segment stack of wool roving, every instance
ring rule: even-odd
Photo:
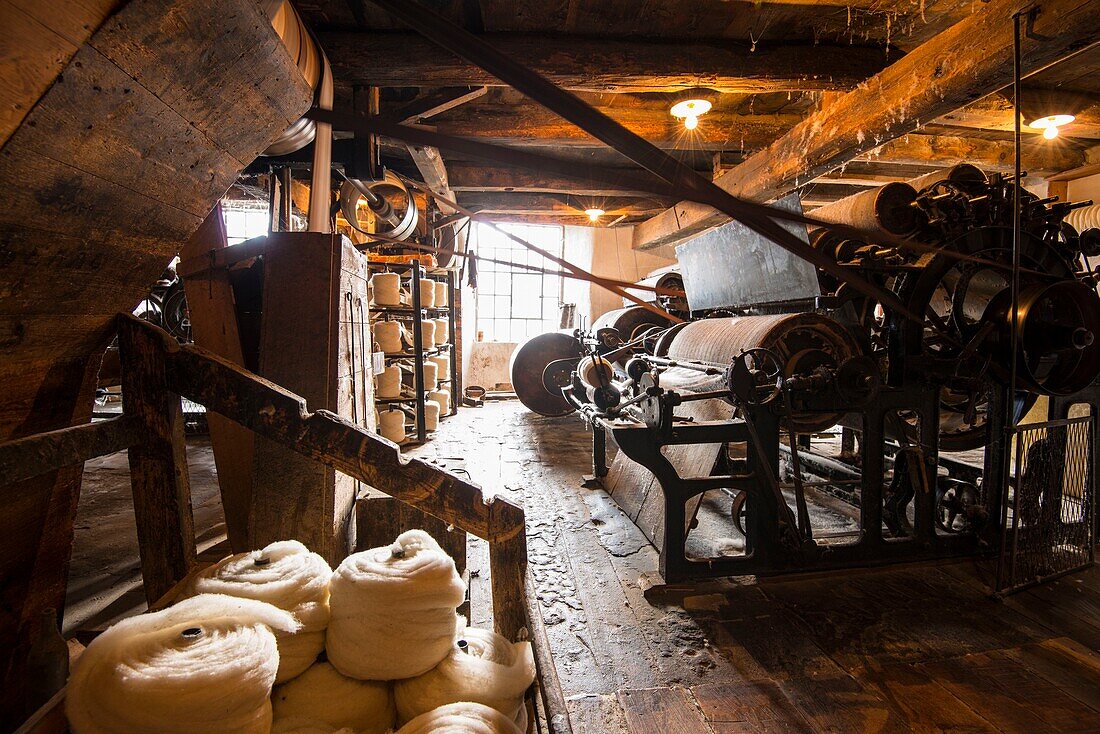
[[[358,734],[352,728],[343,728],[337,729],[326,723],[314,720],[297,717],[293,717],[288,719],[276,720],[270,734]]]
[[[329,618],[329,586],[332,570],[321,556],[309,551],[301,542],[291,540],[271,543],[261,550],[229,556],[196,576],[187,594],[215,593],[267,602],[294,615],[301,625],[300,630],[292,634],[281,632],[277,634],[280,662],[276,683],[282,683],[300,674],[313,664],[324,647],[325,631]]]
[[[448,655],[464,623],[454,610],[465,598],[465,587],[452,560],[428,534],[421,530],[410,530],[400,535],[393,544],[353,554],[344,560],[333,574],[330,586],[331,619],[326,636],[328,661],[343,675],[366,680],[393,680],[413,677],[429,671]]]
[[[512,719],[520,730],[526,730],[527,716],[524,694],[534,681],[536,674],[533,652],[529,642],[511,643],[505,637],[490,631],[468,628],[447,657],[432,670],[420,676],[395,682],[395,698],[400,723],[405,723],[426,712],[447,704],[461,702],[476,702],[492,707]]]
[[[384,734],[392,730],[395,722],[395,708],[390,684],[386,682],[352,679],[342,675],[326,662],[319,662],[290,682],[276,687],[272,694],[275,724],[277,729],[287,721],[309,721],[337,729],[346,728],[361,734]]]
[[[523,734],[511,719],[493,708],[478,703],[461,702],[445,705],[420,715],[400,728],[395,734]]]
[[[263,602],[220,595],[200,595],[183,601],[163,611],[136,616],[117,623],[94,640],[78,659],[67,689],[66,711],[73,734],[219,733],[268,734],[272,724],[271,689],[280,663],[274,630],[293,633],[299,626],[290,613]]]

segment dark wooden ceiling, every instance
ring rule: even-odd
[[[978,0],[855,0],[847,4],[809,0],[766,2],[708,0],[422,0],[459,26],[478,34],[575,93],[633,131],[701,171],[719,173],[775,140],[837,93],[844,93],[984,5]],[[437,49],[366,0],[300,0],[296,5],[319,37],[333,65],[339,107],[350,109],[355,88],[379,87],[382,113],[428,110],[406,118],[444,132],[537,150],[564,158],[627,167],[630,163],[585,133],[448,52]],[[933,167],[970,159],[986,167],[1005,170],[1011,166],[1012,109],[1007,99],[993,95],[927,124],[918,131],[815,181],[803,190],[804,204],[813,206],[886,181],[901,180]],[[517,220],[586,223],[578,206],[598,205],[624,224],[645,220],[666,204],[647,196],[616,195],[569,181],[444,153],[441,158],[450,188],[465,205]],[[1078,121],[1053,143],[1028,135],[1027,147],[1031,173],[1050,174],[1094,162],[1088,150],[1100,143],[1100,50],[1092,49],[1030,78],[1027,84],[1040,99],[1058,95],[1078,106]],[[689,96],[707,98],[715,107],[691,133],[668,113],[672,103]],[[443,175],[410,158],[403,146],[389,142],[384,149],[387,164],[431,177]],[[453,107],[433,104],[449,98],[462,100]]]

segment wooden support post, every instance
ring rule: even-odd
[[[525,603],[526,589],[526,535],[523,528],[518,528],[511,537],[490,543],[489,548],[490,572],[493,603],[493,618],[495,631],[513,641],[517,640],[524,629],[528,635]]]
[[[348,174],[353,178],[364,180],[375,180],[381,177],[381,166],[379,160],[379,149],[377,135],[356,133],[353,142],[353,152],[352,169]],[[364,86],[358,85],[353,88],[353,108],[357,114],[366,115],[378,115],[380,111],[380,89],[375,86]]]
[[[207,413],[207,420],[215,461],[227,532],[231,547],[236,553],[250,550],[248,543],[248,521],[252,487],[252,461],[254,438],[251,431],[216,413]],[[191,273],[178,269],[183,279],[194,339],[197,344],[236,364],[243,365],[244,361],[235,308],[234,295],[227,267],[207,267],[198,272]],[[228,248],[221,205],[217,204],[181,251],[183,262],[211,261]],[[281,198],[286,202],[290,200],[288,189]],[[283,211],[289,223],[289,208]]]
[[[25,707],[42,701],[28,701],[27,657],[45,608],[63,609],[73,538],[73,526],[81,485],[83,463],[69,464],[3,487],[5,509],[0,521],[0,683],[0,732],[15,728],[29,712]],[[99,353],[85,359],[39,366],[39,375],[16,376],[3,384],[11,395],[34,394],[35,411],[12,420],[11,412],[0,416],[0,438],[17,438],[88,422],[93,408]]]
[[[125,415],[141,420],[144,430],[142,440],[129,449],[129,460],[142,572],[147,601],[152,604],[188,573],[195,560],[195,540],[180,397],[168,390],[164,353],[159,344],[130,320],[119,319],[119,335]]]

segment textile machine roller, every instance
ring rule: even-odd
[[[1051,417],[1065,417],[1076,402],[1097,407],[1096,377],[1100,372],[1100,300],[1087,258],[1100,255],[1100,229],[1077,232],[1063,220],[1078,205],[1040,198],[1021,189],[1020,281],[1014,319],[1012,305],[1014,181],[964,164],[908,183],[892,183],[819,208],[813,217],[847,227],[799,232],[813,246],[897,296],[909,314],[896,312],[783,251],[733,221],[676,249],[693,320],[675,324],[637,306],[605,314],[587,331],[540,334],[519,347],[513,358],[512,377],[519,399],[534,412],[555,417],[576,411],[593,429],[593,472],[660,551],[660,571],[667,582],[696,577],[781,573],[977,554],[992,548],[1002,531],[1007,421],[1021,419],[1045,395]],[[604,455],[608,431],[622,452],[609,468]],[[1016,381],[1011,382],[1014,343]]]

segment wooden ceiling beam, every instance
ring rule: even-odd
[[[549,212],[526,214],[518,214],[511,212],[499,212],[485,215],[487,218],[495,223],[507,223],[530,224],[549,226],[566,226],[609,227],[613,223],[617,226],[630,225],[642,220],[645,216],[610,217],[606,216],[602,217],[594,223],[583,214],[575,215],[566,215]]]
[[[383,115],[387,120],[397,123],[416,123],[444,113],[484,96],[489,91],[487,86],[476,87],[444,88],[432,90],[394,110],[388,111]]]
[[[936,123],[958,127],[1001,131],[1011,133],[1014,129],[1013,108],[1011,100],[1000,94],[993,94],[983,99],[937,118]],[[1067,101],[1064,106],[1054,104],[1052,110],[1067,111],[1077,116],[1073,122],[1060,129],[1060,136],[1064,138],[1100,139],[1100,101]],[[1025,126],[1035,117],[1041,116],[1038,109],[1029,110],[1026,104],[1027,98],[1025,94],[1023,135],[1027,138],[1041,138],[1042,130]],[[1045,96],[1050,93],[1057,100],[1057,93],[1034,90],[1032,94]]]
[[[882,69],[887,64],[886,51],[880,47],[799,43],[770,43],[754,50],[749,43],[730,41],[634,39],[630,40],[492,32],[484,38],[503,52],[524,62],[557,84],[570,89],[605,92],[672,92],[703,87],[722,92],[758,93],[792,91],[849,90]],[[462,86],[503,85],[499,80],[471,64],[439,49],[419,35],[399,32],[332,32],[318,34],[340,84],[388,87]]]
[[[1007,86],[1012,80],[1014,35],[1012,17],[1018,11],[1031,5],[1030,0],[993,0],[925,43],[853,91],[834,100],[717,180],[719,186],[737,196],[760,202],[771,201],[869,151],[910,132],[923,124]],[[1095,4],[1078,0],[1044,0],[1022,41],[1022,67],[1032,74],[1100,41]],[[634,229],[634,248],[645,249],[674,244],[728,220],[714,208],[683,202]]]
[[[612,189],[593,183],[516,167],[497,166],[463,161],[448,161],[451,190],[458,192],[517,193],[562,193],[580,196],[637,197],[654,198],[649,192]],[[636,174],[638,169],[623,169],[625,173]]]
[[[406,147],[424,182],[434,193],[447,199],[454,201],[455,199],[450,186],[448,173],[444,162],[439,150],[433,147],[409,144]],[[445,214],[453,213],[451,207],[441,203],[438,208]]]
[[[895,139],[855,157],[855,161],[913,165],[934,165],[946,167],[969,161],[987,171],[1008,172],[1014,169],[1014,148],[1012,142],[945,135],[910,134]],[[1030,174],[1041,175],[1063,171],[1081,165],[1085,154],[1078,148],[1059,144],[1051,145],[1046,142],[1026,141],[1021,153],[1024,167]]]
[[[667,149],[708,150],[757,150],[784,133],[803,118],[798,115],[750,115],[714,110],[702,117],[696,130],[687,132],[681,121],[671,115],[667,106],[660,104],[626,106],[604,105],[597,109],[652,143]],[[450,134],[493,141],[531,145],[606,146],[579,128],[544,108],[535,105],[471,104],[437,117],[431,122],[437,130]]]
[[[584,216],[585,209],[592,207],[603,209],[608,217],[616,217],[620,215],[635,216],[648,216],[663,209],[661,204],[652,200],[634,201],[597,197],[571,196],[566,194],[478,192],[465,194],[462,205],[480,213],[493,214],[506,213],[522,215],[535,215]]]

